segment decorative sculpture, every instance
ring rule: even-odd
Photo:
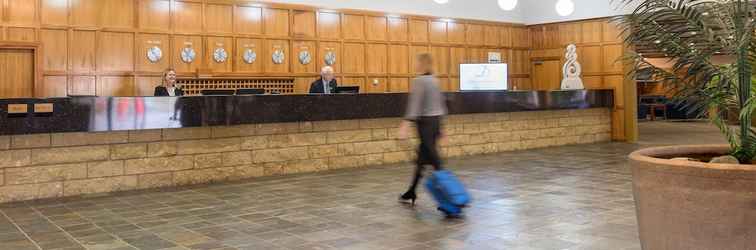
[[[577,60],[577,47],[573,44],[567,45],[565,56],[566,60],[564,65],[562,69],[563,74],[563,78],[561,84],[561,90],[567,90],[584,89],[583,83],[580,77],[582,69],[580,64]]]

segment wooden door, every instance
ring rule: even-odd
[[[34,50],[28,49],[6,49],[0,48],[0,76],[0,98],[26,98],[33,97],[35,71],[34,68]]]
[[[533,74],[532,85],[534,90],[555,90],[560,89],[561,81],[561,65],[559,60],[545,60],[543,61],[535,61],[533,64]]]

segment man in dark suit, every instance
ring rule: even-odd
[[[331,94],[336,92],[337,82],[334,76],[334,72],[333,68],[329,66],[324,66],[321,71],[321,78],[313,82],[310,87],[309,93],[314,94]]]

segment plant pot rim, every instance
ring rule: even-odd
[[[756,165],[750,164],[726,164],[689,161],[667,159],[661,157],[677,155],[714,153],[725,154],[730,151],[730,145],[724,144],[700,144],[696,145],[685,145],[665,146],[644,148],[633,152],[629,155],[630,161],[642,162],[657,165],[663,165],[671,167],[697,168],[717,171],[752,171],[756,172]]]

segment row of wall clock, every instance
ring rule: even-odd
[[[147,50],[147,59],[152,63],[158,63],[163,57],[163,53],[161,48],[157,46],[153,46]],[[191,47],[186,47],[181,50],[180,56],[181,61],[188,64],[193,62],[196,58],[196,51]],[[257,59],[257,54],[252,48],[248,48],[243,51],[242,58],[245,64],[253,64]],[[213,60],[218,63],[223,63],[227,61],[228,55],[227,51],[223,48],[216,48],[213,53]],[[283,64],[285,61],[285,55],[283,49],[275,49],[272,55],[272,61],[276,64]],[[308,50],[304,50],[299,53],[298,58],[301,64],[306,65],[312,62],[312,58],[311,54]],[[328,51],[324,56],[324,61],[326,65],[331,66],[336,63],[336,54],[332,51]]]

